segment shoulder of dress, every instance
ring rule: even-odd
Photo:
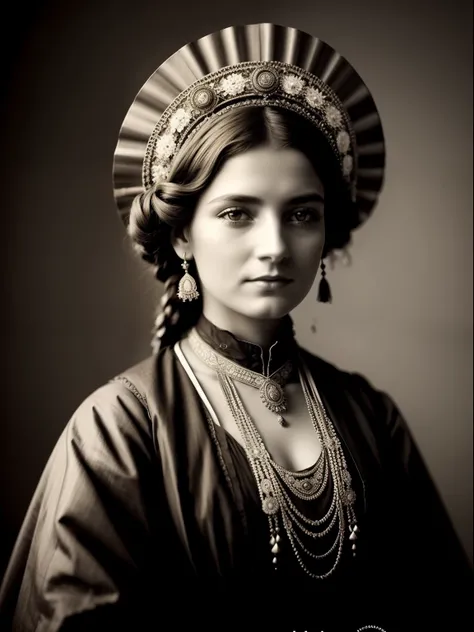
[[[311,352],[304,348],[299,347],[300,354],[308,367],[314,378],[324,379],[335,388],[341,388],[361,393],[368,397],[373,397],[378,398],[382,393],[367,377],[360,372],[343,368]]]
[[[145,408],[149,413],[148,406],[149,395],[156,373],[156,359],[153,355],[122,371],[109,380],[109,384],[113,385],[117,387],[121,386],[127,388],[138,400]]]
[[[81,434],[95,428],[102,432],[112,428],[120,428],[127,429],[130,425],[148,427],[149,419],[147,400],[134,388],[132,383],[128,384],[124,381],[115,379],[103,384],[87,395],[75,409],[68,423],[68,427]]]
[[[113,428],[119,429],[128,434],[134,426],[136,432],[140,428],[148,435],[152,434],[149,400],[155,373],[155,357],[151,356],[118,373],[88,394],[76,408],[69,421],[67,428],[75,434],[84,435]]]
[[[109,380],[109,384],[118,388],[127,388],[146,410],[149,416],[151,416],[151,411],[156,409],[158,403],[157,398],[164,396],[165,390],[175,383],[174,378],[177,364],[179,364],[174,348],[168,346],[160,350],[159,353],[151,355],[143,360],[117,374]]]

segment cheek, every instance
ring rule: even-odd
[[[212,258],[212,256],[218,256],[222,248],[219,232],[212,223],[201,221],[196,221],[192,229],[190,237],[191,237],[190,243],[196,260],[200,258]]]
[[[196,222],[191,235],[191,246],[193,251],[193,255],[201,278],[207,283],[216,284],[230,272],[240,268],[245,257],[243,250],[229,232],[229,229],[225,230],[222,226],[213,222]]]

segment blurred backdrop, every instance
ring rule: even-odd
[[[353,236],[352,265],[327,271],[334,298],[332,306],[316,303],[316,288],[293,315],[301,344],[341,367],[363,373],[373,384],[391,394],[406,417],[466,549],[472,561],[472,269],[472,3],[468,0],[358,0],[292,0],[277,7],[275,0],[148,2],[140,0],[69,0],[65,2],[38,2],[33,11],[19,3],[3,26],[13,37],[3,47],[1,141],[2,249],[3,276],[0,471],[1,571],[41,472],[59,434],[82,399],[109,378],[148,355],[153,312],[162,290],[131,251],[115,210],[111,178],[112,158],[120,125],[139,88],[159,64],[183,44],[231,24],[269,21],[301,28],[328,42],[351,61],[372,91],[384,124],[387,147],[387,178],[380,202],[371,220]]]

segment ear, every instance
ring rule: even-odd
[[[193,251],[188,227],[182,229],[173,229],[171,233],[171,244],[175,252],[180,259],[184,259],[185,254],[187,260],[192,259]]]

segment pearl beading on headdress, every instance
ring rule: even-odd
[[[342,175],[349,185],[354,199],[356,187],[356,141],[349,117],[339,98],[331,88],[315,75],[294,65],[283,62],[269,61],[241,62],[221,69],[195,82],[175,98],[163,113],[148,141],[143,164],[142,179],[146,188],[169,177],[173,160],[184,143],[205,123],[212,117],[220,115],[235,107],[256,106],[277,106],[300,114],[320,129],[328,141],[339,163]]]

